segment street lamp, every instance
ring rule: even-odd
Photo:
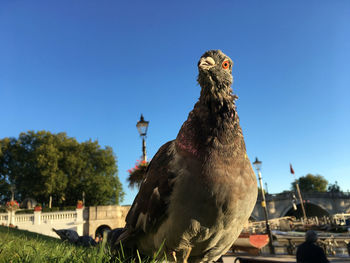
[[[14,201],[15,192],[16,188],[14,184],[13,183],[10,187],[11,195],[11,201]]]
[[[148,124],[149,126],[149,121],[145,121],[143,116],[142,113],[140,119],[137,123],[136,126],[140,135],[142,139],[142,160],[145,161],[147,160],[146,151],[146,146],[145,139],[147,134]]]
[[[304,222],[307,223],[307,218],[303,200],[301,194],[298,181],[296,178],[294,170],[291,164],[290,165],[290,171],[294,176],[296,188],[299,196],[300,204],[302,209]]]
[[[268,212],[266,206],[266,202],[265,195],[263,187],[262,179],[260,169],[261,171],[261,168],[262,162],[258,160],[257,156],[256,159],[254,163],[253,164],[258,174],[259,183],[261,190],[262,200],[261,205],[263,208],[265,216],[266,226],[266,230],[269,237],[269,244],[270,252],[271,254],[275,254],[275,250],[273,245],[272,243],[273,239],[269,223],[268,218]]]

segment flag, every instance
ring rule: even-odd
[[[291,174],[295,175],[294,174],[294,171],[292,165],[290,163],[290,170]]]

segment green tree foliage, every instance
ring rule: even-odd
[[[299,187],[302,192],[314,192],[312,191],[319,192],[326,192],[327,188],[328,182],[323,176],[319,175],[306,174],[308,175],[304,176],[303,176],[298,179]],[[294,181],[292,184],[292,190],[296,192],[296,184]]]
[[[52,196],[55,205],[75,205],[77,201],[82,199],[82,193],[85,192],[85,197],[86,205],[102,205],[115,203],[117,204],[123,199],[124,193],[120,182],[117,176],[117,171],[116,158],[111,148],[107,146],[104,150],[99,146],[98,142],[90,140],[82,143],[77,142],[75,138],[68,137],[65,133],[52,134],[46,131],[38,131],[40,132],[28,131],[30,132],[20,134],[18,138],[5,138],[0,141],[0,187],[1,195],[8,197],[9,185],[15,185],[16,189],[16,199],[21,200],[27,197],[34,197],[38,202],[47,204],[50,196]]]
[[[10,173],[10,172],[7,166],[10,164],[5,164],[3,168],[5,172],[0,172],[0,201],[4,201],[6,199],[10,199],[7,197],[11,196],[11,183],[9,180],[9,176],[6,175]],[[7,160],[9,163],[11,160],[11,156],[7,152],[11,144],[11,140],[8,138],[6,138],[0,141],[0,162],[2,162],[1,160]]]
[[[330,192],[334,193],[338,193],[341,192],[340,186],[339,186],[337,181],[336,180],[334,184],[329,184],[328,187],[327,191]]]
[[[260,186],[258,186],[258,194],[261,195],[261,190],[262,190]],[[266,189],[263,189],[263,191],[265,195],[269,193],[266,192]]]

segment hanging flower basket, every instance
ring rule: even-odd
[[[77,208],[78,209],[82,209],[84,206],[82,201],[80,200],[78,200],[77,205],[76,209]]]
[[[13,200],[12,201],[8,201],[6,204],[6,209],[9,211],[14,211],[19,209],[19,203],[17,201]]]
[[[149,162],[145,161],[140,161],[138,159],[134,167],[133,168],[128,170],[129,175],[128,179],[127,179],[129,183],[129,187],[132,188],[136,187],[139,188],[146,174],[146,171],[149,164]]]

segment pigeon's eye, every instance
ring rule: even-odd
[[[224,69],[228,69],[230,64],[229,65],[229,61],[226,60],[226,62],[225,60],[222,64],[222,68]]]

